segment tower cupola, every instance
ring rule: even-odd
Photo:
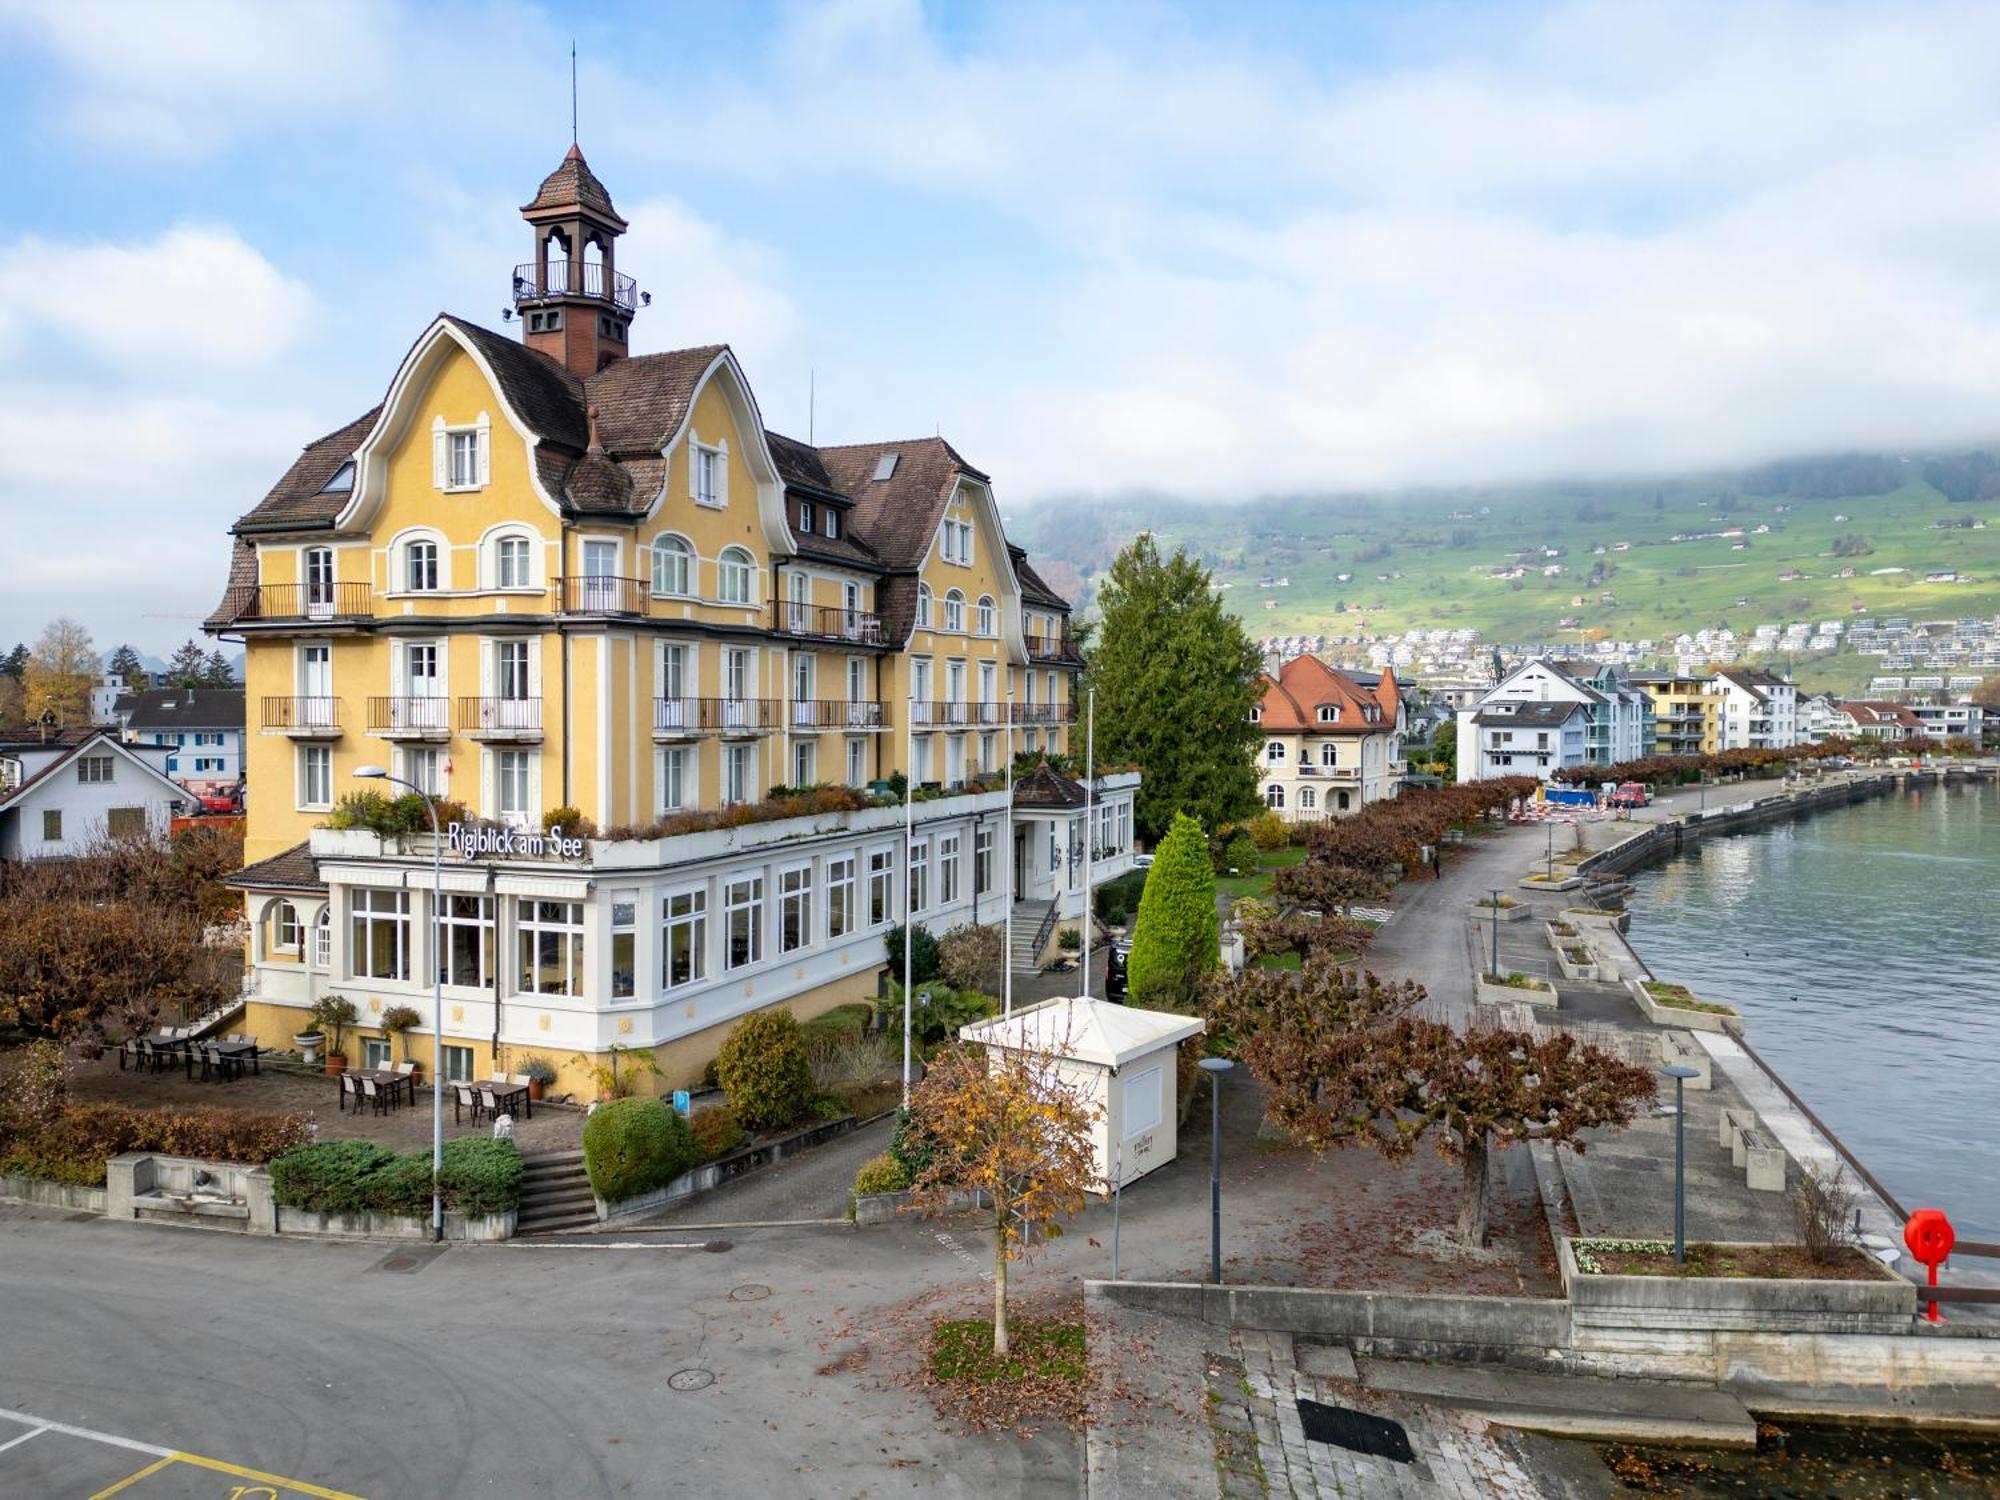
[[[525,343],[559,362],[579,377],[587,377],[628,353],[630,320],[650,298],[641,294],[634,279],[615,270],[615,242],[629,226],[616,211],[608,193],[574,142],[555,171],[544,179],[534,199],[520,211],[534,231],[534,258],[514,269],[513,303],[521,318]]]

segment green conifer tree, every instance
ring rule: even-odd
[[[1199,980],[1219,962],[1219,930],[1215,877],[1205,833],[1194,817],[1177,813],[1166,837],[1159,845],[1142,893],[1128,966],[1128,982],[1134,1003],[1190,1009]]]

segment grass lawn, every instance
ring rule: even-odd
[[[985,1319],[943,1320],[934,1327],[931,1354],[932,1377],[942,1383],[971,1385],[1016,1384],[1049,1379],[1080,1383],[1086,1376],[1085,1329],[1081,1323],[1014,1320],[1009,1323],[1010,1355],[1003,1359],[993,1355],[993,1325]]]
[[[1256,873],[1246,876],[1220,876],[1217,881],[1217,890],[1232,902],[1243,899],[1268,899],[1271,893],[1274,874],[1279,869],[1299,864],[1305,859],[1308,850],[1299,846],[1288,846],[1282,849],[1261,855]]]

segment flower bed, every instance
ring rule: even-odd
[[[1654,980],[1635,979],[1627,980],[1627,988],[1646,1017],[1656,1024],[1719,1032],[1726,1030],[1725,1021],[1741,1022],[1738,1013],[1728,1006],[1701,1000],[1685,987]]]
[[[1512,897],[1504,895],[1500,897],[1497,911],[1498,921],[1511,922],[1525,920],[1529,917],[1532,908]],[[1491,897],[1485,897],[1473,903],[1470,909],[1471,916],[1478,921],[1490,923],[1495,919],[1496,909]]]
[[[1476,977],[1476,1001],[1482,1004],[1524,1004],[1553,1008],[1558,1005],[1558,996],[1554,986],[1546,981],[1531,976],[1513,973],[1497,976],[1481,972]]]
[[[1771,1244],[1719,1243],[1690,1244],[1688,1266],[1675,1266],[1670,1242],[1563,1238],[1558,1259],[1574,1328],[1618,1330],[1743,1330],[1790,1333],[1890,1333],[1907,1331],[1916,1317],[1919,1288],[1858,1251],[1843,1261],[1808,1273],[1809,1260],[1798,1246]]]
[[[1783,1244],[1694,1242],[1687,1244],[1685,1264],[1674,1261],[1672,1242],[1605,1239],[1579,1239],[1571,1242],[1578,1271],[1588,1274],[1826,1280],[1898,1280],[1878,1259],[1855,1247],[1842,1247],[1826,1262],[1814,1261],[1802,1246]]]
[[[1592,953],[1586,948],[1574,944],[1556,947],[1558,963],[1565,977],[1577,980],[1594,980],[1598,975],[1598,967]]]
[[[930,1390],[943,1408],[980,1429],[1017,1427],[1025,1420],[1046,1416],[1075,1423],[1081,1419],[1086,1403],[1088,1380],[1085,1330],[1081,1321],[1010,1320],[1008,1356],[994,1355],[992,1323],[984,1319],[943,1320],[933,1326],[927,1373]]]

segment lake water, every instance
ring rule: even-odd
[[[1698,850],[1633,875],[1631,942],[1656,975],[1738,1008],[1753,1046],[1907,1208],[1942,1207],[1964,1238],[2000,1240],[2000,1075],[2000,788],[1978,785],[1905,791],[1751,833],[1713,838]]]

